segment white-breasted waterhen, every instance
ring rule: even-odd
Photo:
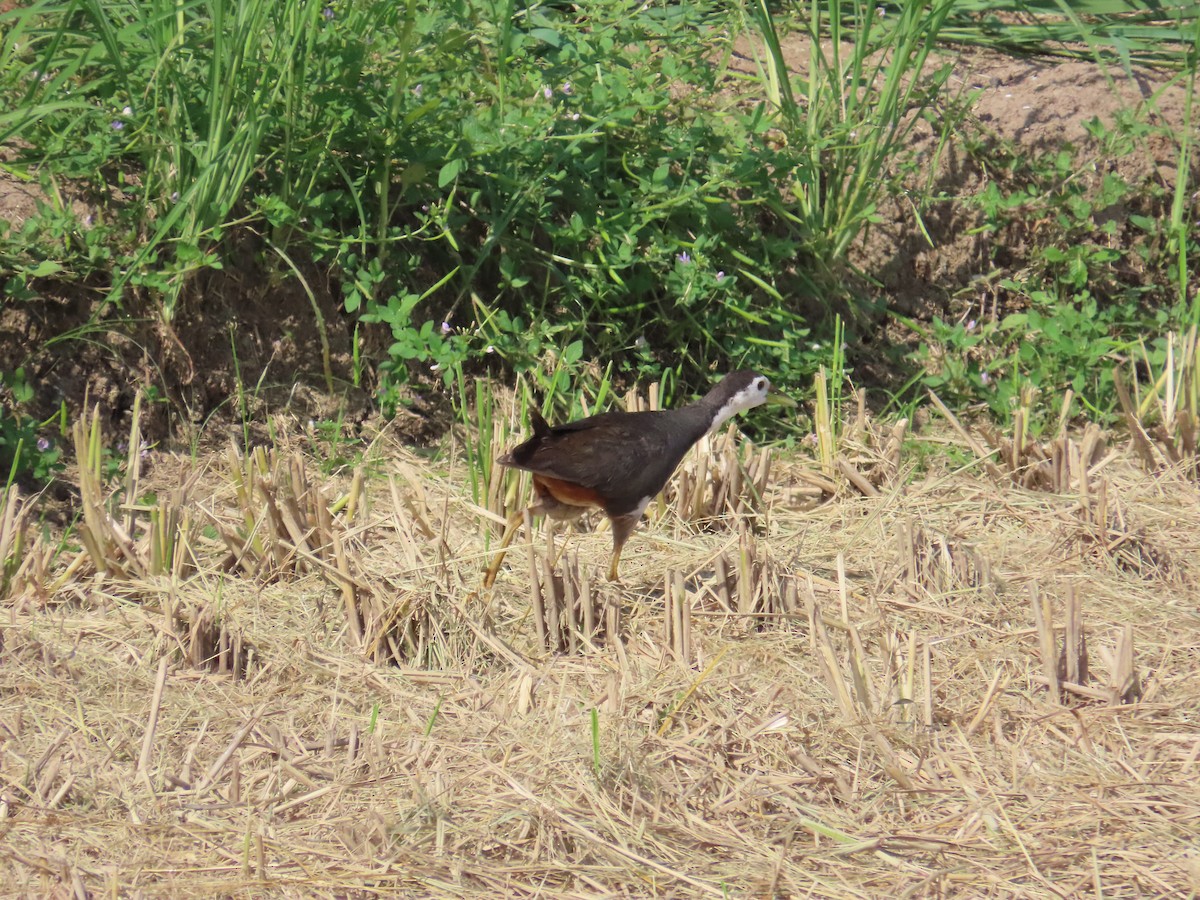
[[[616,582],[622,547],[653,498],[660,492],[688,450],[707,433],[714,430],[733,415],[767,402],[795,406],[794,400],[770,391],[768,378],[750,370],[739,370],[726,376],[700,400],[675,410],[605,413],[551,427],[534,407],[530,409],[533,436],[496,460],[501,465],[531,471],[536,501],[527,512],[560,520],[575,519],[589,508],[600,507],[611,521],[614,542],[608,579]],[[523,511],[510,518],[499,548],[484,578],[484,587],[490,587],[524,515]]]

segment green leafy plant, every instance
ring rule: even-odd
[[[58,417],[48,422],[39,422],[21,414],[19,407],[33,400],[33,388],[27,383],[25,369],[19,368],[11,372],[0,372],[0,390],[9,395],[13,402],[0,404],[0,477],[6,487],[19,480],[38,485],[46,483],[62,468],[61,449],[54,440],[46,435],[47,429]]]
[[[464,48],[474,63],[454,86],[422,75],[422,99],[431,97],[437,84],[439,105],[417,121],[416,128],[443,128],[451,118],[453,139],[437,172],[437,186],[417,218],[432,239],[424,263],[446,254],[438,269],[457,273],[441,290],[450,302],[443,320],[468,338],[466,352],[476,355],[492,350],[520,371],[534,369],[548,350],[582,338],[587,355],[617,362],[618,370],[641,375],[675,367],[695,382],[711,358],[726,358],[793,372],[812,363],[795,349],[808,328],[774,284],[798,249],[793,238],[766,237],[755,219],[776,216],[772,204],[782,185],[773,177],[777,152],[765,142],[753,113],[729,107],[721,117],[703,114],[719,83],[707,55],[715,38],[701,33],[680,41],[676,26],[642,5],[623,0],[598,6],[582,24],[550,8],[532,7],[525,16],[478,27],[478,41]],[[419,195],[432,186],[414,181],[409,193]],[[403,346],[420,347],[430,331]]]
[[[391,334],[380,390],[389,406],[400,383],[473,360],[531,370],[550,349],[583,339],[586,356],[615,361],[618,373],[651,377],[671,368],[693,385],[705,383],[714,358],[799,378],[816,364],[804,347],[809,328],[790,297],[817,293],[795,261],[801,242],[786,228],[777,199],[805,149],[773,144],[762,111],[723,98],[714,55],[728,46],[733,13],[713,4],[658,8],[630,0],[608,0],[580,20],[557,7],[474,0],[380,4],[206,0],[188,5],[45,1],[13,30],[23,43],[0,39],[1,81],[21,97],[21,111],[0,120],[0,128],[29,148],[12,162],[15,171],[72,177],[108,199],[103,226],[63,220],[95,248],[96,268],[111,274],[110,300],[121,301],[133,290],[159,300],[163,317],[171,320],[193,275],[265,246],[256,264],[268,270],[282,260],[297,275],[308,260],[333,272],[347,312]],[[21,257],[27,272],[69,263],[50,240],[44,253]]]
[[[966,143],[988,178],[972,202],[981,215],[980,232],[990,234],[994,275],[971,286],[972,295],[984,297],[980,309],[968,311],[953,323],[937,319],[926,325],[904,320],[922,336],[921,345],[911,358],[922,368],[921,384],[962,405],[982,401],[995,414],[1007,419],[1030,391],[1039,391],[1050,401],[1042,412],[1055,415],[1062,392],[1070,390],[1090,416],[1109,421],[1118,409],[1112,368],[1134,354],[1147,334],[1158,335],[1183,327],[1193,310],[1177,279],[1193,265],[1200,247],[1187,236],[1179,243],[1171,221],[1174,196],[1152,177],[1135,184],[1094,164],[1095,158],[1114,159],[1141,152],[1145,142],[1164,135],[1129,110],[1108,126],[1095,119],[1086,124],[1095,148],[1086,151],[1067,145],[1042,153],[1028,153],[1007,142]],[[1152,346],[1144,352],[1150,372],[1163,364],[1162,349]]]
[[[1101,310],[1093,297],[1080,298],[1077,303],[1064,303],[1044,292],[1032,292],[1028,310],[1011,313],[998,321],[948,323],[938,318],[929,327],[909,320],[908,324],[924,338],[914,357],[924,369],[923,386],[960,405],[982,400],[997,417],[1006,422],[1031,388],[1046,396],[1057,397],[1069,388],[1092,414],[1104,419],[1115,411],[1116,395],[1113,390],[1112,364],[1133,347],[1132,338],[1119,336],[1128,332],[1128,323],[1119,321],[1119,310]]]

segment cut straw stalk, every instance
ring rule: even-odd
[[[664,643],[680,665],[690,668],[693,659],[692,642],[692,599],[686,590],[683,574],[676,570],[668,570],[664,575]]]
[[[168,672],[168,660],[165,656],[160,659],[143,741],[136,769],[137,775],[145,775],[148,771],[153,750],[155,734],[158,726],[159,715]]]

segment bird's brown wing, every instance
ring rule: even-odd
[[[677,464],[682,454],[673,449],[669,437],[656,416],[644,413],[633,416],[622,414],[605,414],[551,428],[548,434],[537,436],[514,450],[511,456],[517,466],[588,488],[607,498],[636,500],[658,492]]]

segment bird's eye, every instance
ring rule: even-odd
[[[765,391],[767,388],[767,382],[765,378],[760,378],[755,381],[755,389],[759,391]]]

